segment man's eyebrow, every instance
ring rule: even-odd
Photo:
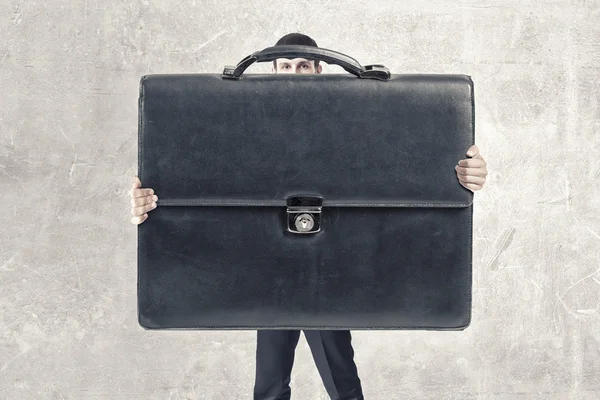
[[[281,65],[282,64],[289,64],[289,62],[287,61],[283,62],[278,63]],[[310,63],[310,61],[302,61],[299,63]]]

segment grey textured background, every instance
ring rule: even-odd
[[[320,46],[349,54],[364,64],[383,63],[394,72],[466,73],[474,77],[476,105],[476,142],[488,164],[488,182],[475,196],[473,324],[464,332],[391,331],[353,331],[354,355],[367,399],[590,399],[600,397],[600,114],[599,109],[600,1],[438,1],[427,2],[361,1],[112,1],[90,0],[0,1],[0,216],[4,228],[0,234],[0,399],[250,399],[254,379],[255,331],[145,332],[136,321],[136,227],[130,223],[129,189],[137,168],[137,101],[140,75],[151,73],[221,72],[224,65],[236,63],[251,52],[273,45],[281,35],[296,31],[312,36]],[[313,400],[328,398],[302,334],[292,375],[292,398]],[[268,72],[268,64],[254,65],[247,73]],[[345,73],[340,67],[324,64],[324,73]]]

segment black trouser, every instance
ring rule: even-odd
[[[354,353],[351,343],[351,334],[349,330],[304,330],[305,337],[310,347],[314,360],[327,392],[332,400],[364,400],[361,384],[354,360]],[[253,400],[289,400],[291,395],[290,381],[296,347],[300,334],[300,330],[257,330],[256,371]]]

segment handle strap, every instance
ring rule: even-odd
[[[328,49],[302,45],[282,45],[269,47],[251,54],[240,61],[236,66],[230,65],[225,66],[222,74],[222,78],[233,79],[240,79],[247,68],[254,63],[265,62],[283,58],[291,59],[296,58],[304,58],[323,61],[329,64],[335,64],[340,66],[345,70],[355,75],[360,78],[366,78],[382,80],[388,80],[391,75],[388,68],[380,64],[373,64],[362,67],[359,62],[353,58],[345,54],[332,50]]]

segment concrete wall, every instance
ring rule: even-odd
[[[384,63],[394,72],[466,73],[474,77],[476,105],[476,143],[488,164],[488,182],[475,196],[473,258],[473,321],[464,332],[390,331],[352,331],[355,356],[366,399],[591,399],[600,397],[600,118],[598,89],[600,81],[600,2],[591,0],[398,2],[392,1],[132,1],[68,0],[30,1],[0,0],[0,215],[3,225],[0,236],[0,399],[250,399],[254,380],[256,331],[147,332],[136,323],[136,227],[130,223],[129,188],[137,169],[137,101],[140,75],[151,73],[221,72],[224,65],[236,63],[249,53],[271,45],[284,34],[297,31],[312,36],[320,46],[347,53],[365,64]],[[313,400],[328,398],[302,335],[292,376],[292,398]],[[340,67],[325,64],[323,73],[345,73]],[[269,65],[252,65],[247,72],[268,72]]]

